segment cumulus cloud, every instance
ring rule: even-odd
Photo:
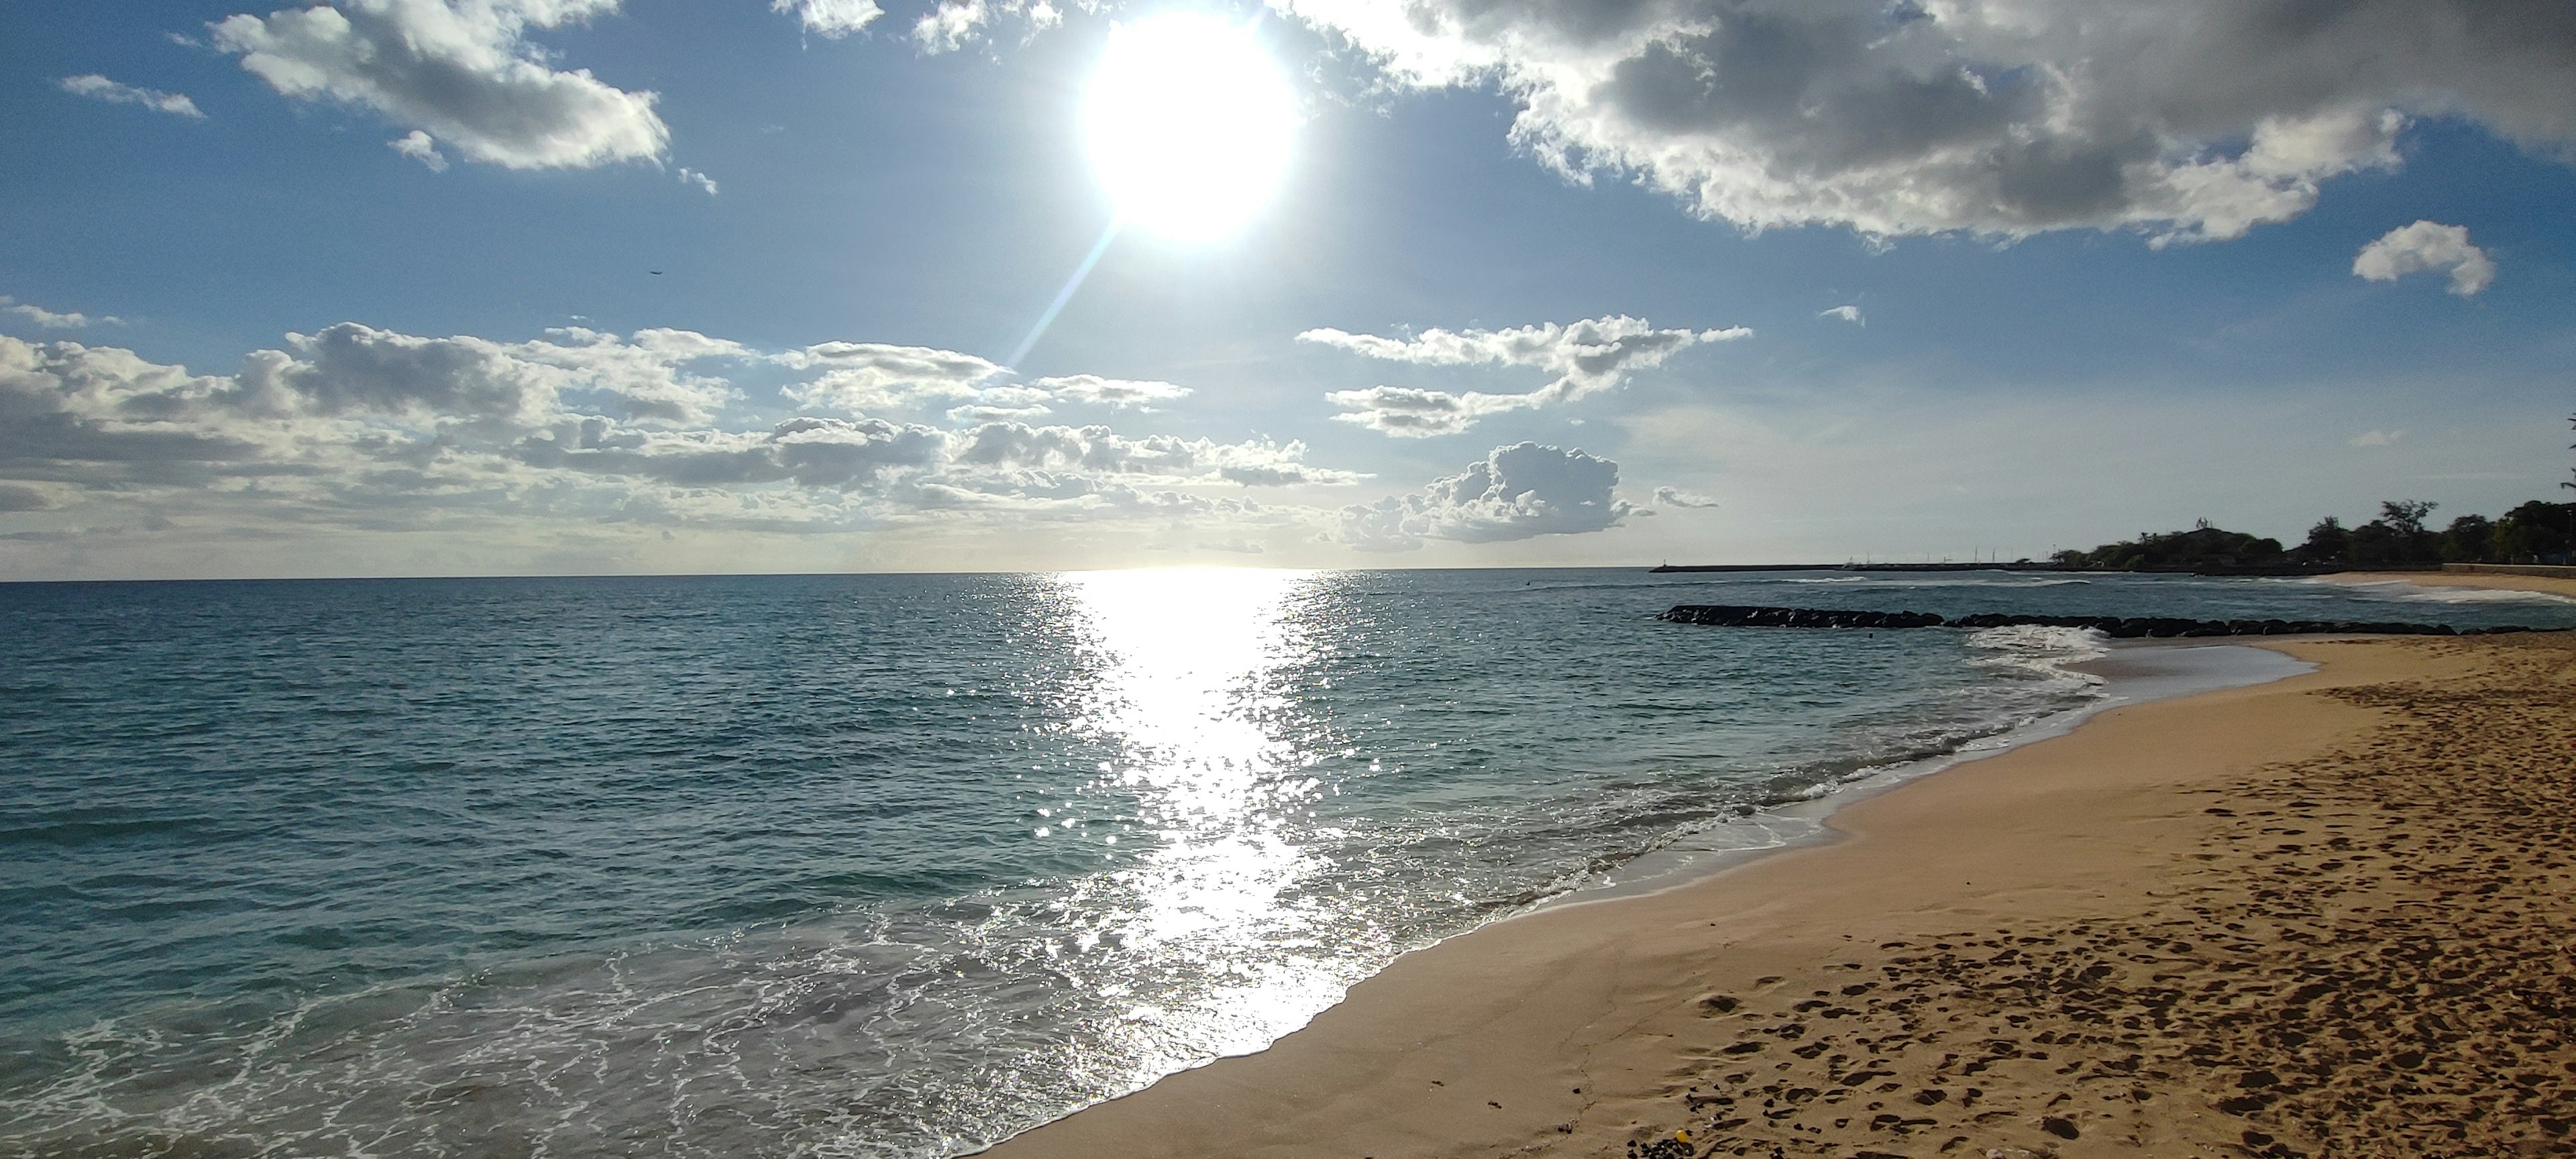
[[[204,119],[204,114],[188,95],[142,88],[117,82],[98,74],[85,75],[61,78],[57,83],[60,88],[69,93],[111,103],[132,104],[162,112],[194,119]]]
[[[662,157],[670,140],[667,127],[654,111],[655,93],[620,91],[583,69],[559,70],[525,37],[528,29],[557,27],[612,10],[619,0],[342,0],[260,16],[237,14],[209,25],[214,48],[240,57],[242,66],[282,95],[303,100],[325,100],[372,109],[401,126],[425,132],[475,161],[515,168],[581,167]]]
[[[1462,431],[1488,415],[1573,400],[1620,385],[1633,372],[1658,366],[1675,352],[1696,344],[1735,340],[1752,335],[1747,327],[1705,330],[1657,329],[1641,319],[1610,316],[1563,325],[1551,323],[1496,331],[1429,329],[1410,339],[1357,334],[1325,327],[1297,334],[1299,341],[1342,349],[1380,360],[1432,366],[1490,365],[1535,368],[1555,376],[1545,386],[1525,394],[1453,393],[1388,386],[1328,393],[1326,399],[1347,412],[1335,418],[1401,437],[1425,437]]]
[[[389,140],[387,146],[401,155],[415,159],[434,172],[444,172],[449,165],[445,156],[436,149],[433,138],[424,131],[414,130],[404,136]]]
[[[311,335],[288,334],[287,349],[255,352],[239,380],[241,394],[267,412],[335,416],[359,413],[430,428],[506,432],[549,423],[562,415],[566,394],[594,395],[594,405],[632,422],[692,425],[706,421],[736,393],[727,380],[691,371],[690,366],[708,360],[743,360],[752,355],[740,345],[687,331],[652,329],[625,338],[574,327],[549,331],[545,340],[507,344],[470,336],[427,339],[344,322]]]
[[[916,20],[913,39],[925,50],[934,54],[957,50],[983,37],[991,24],[1005,16],[1024,20],[1032,33],[1062,22],[1062,11],[1047,0],[941,0],[935,8]]]
[[[2492,283],[2497,267],[2485,251],[2470,242],[2466,227],[2419,220],[2410,225],[2394,229],[2361,248],[2352,267],[2353,274],[2372,281],[2393,281],[2412,273],[2446,269],[2450,277],[2449,293],[2472,297]]]
[[[1659,505],[1685,509],[1715,508],[1721,505],[1717,500],[1671,486],[1659,486],[1653,491],[1654,501]]]
[[[1619,465],[1583,452],[1528,442],[1497,448],[1459,474],[1434,480],[1423,490],[1341,509],[1340,540],[1365,551],[1412,551],[1435,539],[1475,543],[1525,539],[1547,534],[1575,534],[1607,530],[1633,511],[1629,504],[1614,497]]]
[[[1280,0],[1284,11],[1348,41],[1401,87],[1492,82],[1521,106],[1511,135],[1535,157],[1580,181],[1602,172],[1632,175],[1705,216],[1753,229],[1827,223],[1881,236],[1961,231],[2012,238],[2062,228],[2146,228],[2166,240],[2225,239],[2308,210],[2322,183],[2341,174],[2400,165],[2395,137],[2410,115],[2466,117],[2532,149],[2564,155],[2576,138],[2576,11],[2559,0],[2365,0],[2322,6],[2299,0],[2135,0],[2115,6],[1995,0],[1887,4],[1884,0],[1576,0],[1547,4],[1480,0]]]
[[[774,12],[795,14],[805,32],[831,39],[838,39],[859,31],[883,14],[882,9],[872,0],[772,0],[771,8]]]
[[[2356,436],[2348,441],[2348,445],[2358,448],[2386,446],[2391,445],[2403,438],[2407,432],[2402,429],[2390,431],[2372,430]]]
[[[1834,318],[1857,325],[1866,325],[1861,310],[1855,305],[1846,304],[1819,311],[1818,318]]]
[[[30,304],[18,303],[11,297],[0,295],[0,310],[26,318],[36,326],[52,329],[77,329],[96,323],[121,324],[121,319],[111,316],[94,317],[77,312],[57,312]]]
[[[1032,385],[1049,392],[1056,398],[1093,405],[1150,410],[1148,403],[1174,400],[1191,394],[1188,388],[1165,382],[1112,379],[1091,375],[1075,375],[1037,379]]]
[[[682,183],[696,186],[710,196],[716,196],[719,191],[718,183],[702,172],[683,167],[677,170],[677,177]]]

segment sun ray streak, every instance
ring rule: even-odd
[[[1044,311],[1033,327],[1005,362],[1006,366],[1016,369],[1048,330],[1074,294],[1116,239],[1124,224],[1123,215],[1112,220]]]

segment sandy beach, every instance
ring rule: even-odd
[[[2323,667],[2286,681],[2108,710],[2070,733],[1908,784],[1835,813],[1838,841],[1772,855],[1662,894],[1542,910],[1406,956],[1270,1051],[1217,1062],[1023,1135],[987,1153],[1009,1159],[1152,1156],[1511,1156],[2534,1155],[2576,1152],[2576,855],[2576,637],[2549,633],[2491,638],[2306,640],[2266,644]]]

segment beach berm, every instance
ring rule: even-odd
[[[2576,637],[2555,632],[2503,637],[2314,640],[2266,643],[2323,666],[2289,681],[2115,709],[2064,735],[1906,785],[1835,813],[1839,841],[1777,854],[1658,895],[1541,910],[1407,956],[1271,1050],[1185,1072],[1007,1142],[995,1156],[1844,1156],[2392,1156],[2576,1153],[2576,680]]]

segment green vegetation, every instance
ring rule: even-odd
[[[2164,571],[2289,571],[2438,565],[2443,563],[2576,564],[2576,503],[2526,502],[2493,519],[2474,514],[2459,516],[2438,532],[2427,521],[2438,504],[2419,500],[2383,501],[2379,518],[2349,529],[2331,515],[2314,524],[2300,545],[2285,550],[2279,540],[2216,528],[2204,518],[2190,531],[2151,533],[2086,551],[2064,550],[2051,557],[2059,568],[2081,570]],[[2576,479],[2558,485],[2576,491]]]
[[[2093,570],[2185,570],[2209,567],[2252,567],[2279,566],[2285,555],[2280,541],[2216,528],[2203,519],[2192,530],[2166,533],[2143,533],[2134,539],[2102,546],[2090,551],[2061,551],[2053,557],[2060,567]]]
[[[2427,521],[2438,504],[2414,500],[2383,501],[2379,518],[2353,528],[2330,516],[2317,522],[2298,546],[2285,550],[2280,541],[2217,528],[2202,519],[2193,530],[2148,534],[2086,551],[2064,550],[2052,557],[2061,568],[2083,570],[2164,571],[2287,570],[2437,565],[2448,562],[2525,563],[2568,563],[2576,547],[2576,503],[2527,502],[2494,519],[2474,514],[2459,516],[2438,532]]]

